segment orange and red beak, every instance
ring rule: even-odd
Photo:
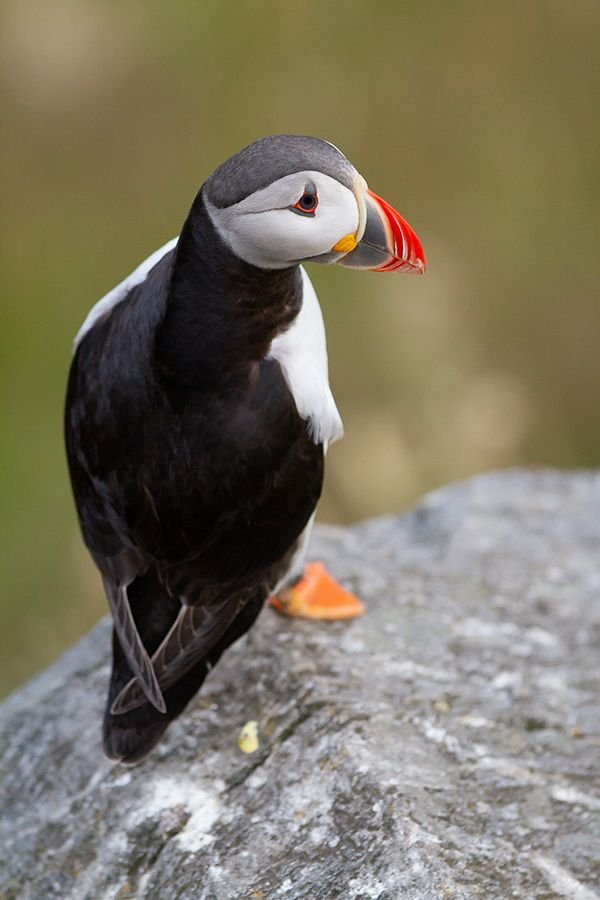
[[[420,240],[405,219],[388,203],[368,188],[364,193],[365,219],[363,232],[355,247],[338,261],[339,265],[360,269],[387,272],[397,271],[423,275],[426,268],[426,259]]]

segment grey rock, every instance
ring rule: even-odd
[[[283,619],[267,608],[254,629],[225,656],[200,693],[149,759],[135,769],[111,764],[101,756],[99,729],[109,670],[109,623],[105,620],[57,663],[10,698],[0,710],[1,753],[0,895],[7,898],[183,898],[227,900],[231,898],[361,898],[599,898],[600,864],[600,474],[514,471],[484,476],[435,492],[407,515],[364,522],[350,528],[320,527],[310,557],[324,559],[334,575],[364,599],[368,615],[349,623],[314,623]],[[246,756],[237,748],[238,731],[247,720],[259,721],[260,749]]]

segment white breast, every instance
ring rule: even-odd
[[[122,281],[96,303],[91,309],[80,328],[74,340],[73,350],[75,351],[82,339],[99,319],[108,313],[111,309],[125,298],[131,289],[144,281],[152,268],[172,249],[176,246],[179,237],[175,237],[153,253]]]
[[[268,355],[278,361],[301,417],[307,420],[310,434],[315,443],[324,443],[325,447],[343,436],[343,425],[329,385],[325,330],[319,302],[311,281],[302,267],[303,293],[301,310],[289,329],[274,339]]]

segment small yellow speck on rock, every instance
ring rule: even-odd
[[[247,754],[255,753],[259,749],[258,726],[258,722],[255,720],[250,720],[244,725],[240,731],[238,739],[238,746],[241,751]]]

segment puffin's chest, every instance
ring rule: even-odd
[[[316,294],[306,272],[302,269],[303,288],[302,305],[298,315],[290,327],[272,342],[269,357],[277,361],[292,395],[299,415],[307,422],[310,436],[317,443],[323,444],[326,450],[328,444],[341,438],[343,434],[343,425],[329,385],[326,340],[322,314]]]

